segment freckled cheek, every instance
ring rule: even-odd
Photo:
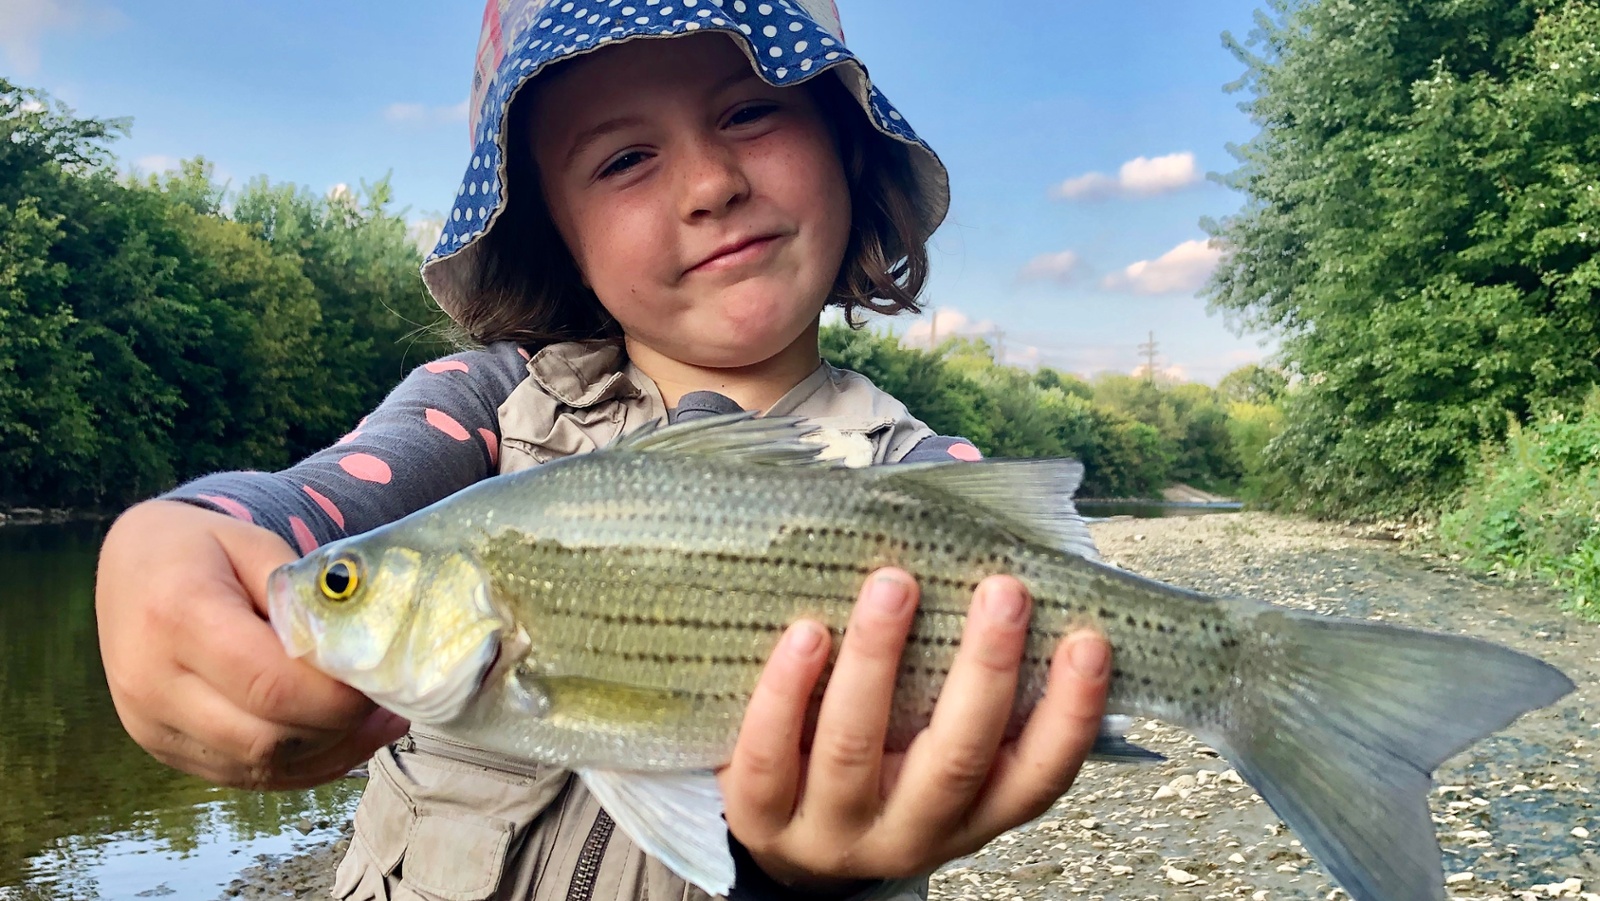
[[[677,273],[672,250],[676,245],[661,216],[653,211],[631,206],[616,209],[611,214],[595,216],[580,231],[582,243],[580,266],[589,278],[591,286],[603,302],[609,295],[635,296],[674,277]]]

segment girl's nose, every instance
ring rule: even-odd
[[[751,186],[737,153],[725,144],[714,140],[698,140],[686,148],[681,159],[682,209],[684,219],[688,220],[720,216],[748,196]]]

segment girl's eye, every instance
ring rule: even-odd
[[[645,158],[645,154],[641,151],[629,151],[619,156],[606,165],[600,172],[600,177],[604,178],[623,173],[642,162]]]
[[[337,559],[327,566],[321,575],[320,586],[326,599],[335,602],[347,600],[354,594],[359,584],[358,568],[355,561],[347,557]]]
[[[777,110],[777,106],[773,104],[758,104],[745,107],[735,112],[729,117],[728,124],[733,125],[749,124],[764,118]]]

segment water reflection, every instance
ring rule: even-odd
[[[218,882],[184,879],[180,885],[193,892],[165,896],[210,898],[251,855],[230,853],[286,844],[286,824],[300,820],[341,822],[353,805],[360,784],[345,782],[311,792],[255,793],[221,790],[160,765],[132,743],[120,726],[107,691],[98,653],[93,608],[93,569],[103,523],[0,527],[0,814],[0,897],[128,897],[162,883],[174,860],[209,861]],[[153,865],[152,882],[132,875]]]

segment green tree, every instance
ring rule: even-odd
[[[1262,130],[1237,152],[1242,166],[1224,180],[1250,198],[1240,214],[1208,225],[1227,250],[1208,292],[1213,303],[1245,324],[1274,329],[1282,335],[1282,357],[1303,383],[1286,399],[1284,429],[1265,451],[1289,506],[1329,514],[1406,514],[1437,508],[1459,485],[1481,442],[1502,436],[1508,415],[1520,420],[1549,398],[1574,405],[1600,374],[1600,319],[1595,302],[1600,231],[1600,66],[1595,65],[1600,12],[1592,2],[1394,0],[1299,2],[1274,1],[1247,45],[1232,44],[1248,70],[1239,85],[1253,95],[1245,106]]]
[[[1225,401],[1258,404],[1272,404],[1280,402],[1288,389],[1288,377],[1279,369],[1252,363],[1231,371],[1223,376],[1217,387],[1217,392]]]

